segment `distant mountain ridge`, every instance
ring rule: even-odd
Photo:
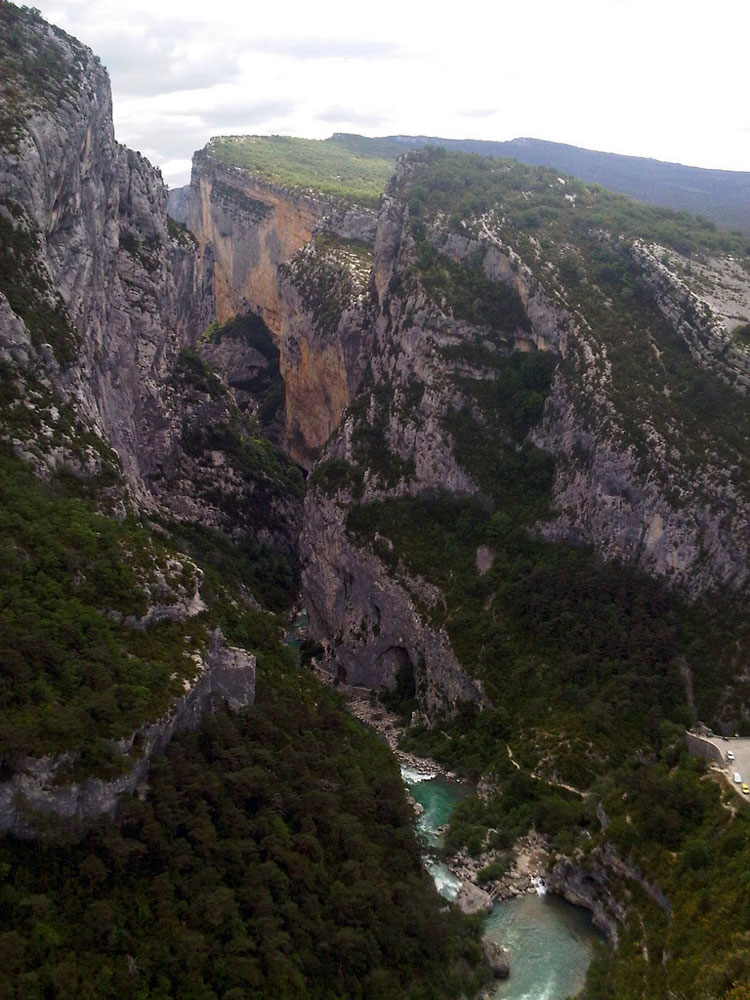
[[[549,167],[647,203],[700,215],[723,227],[750,234],[750,172],[744,172],[702,168],[648,158],[591,150],[567,144],[531,138],[519,138],[499,142],[468,139],[447,139],[436,137],[396,135],[368,141],[378,144],[378,155],[395,155],[407,148],[439,145],[448,149],[495,157],[507,157],[528,165]],[[349,144],[361,137],[337,133],[332,137],[335,142]]]

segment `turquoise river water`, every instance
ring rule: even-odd
[[[493,997],[499,1000],[564,1000],[582,989],[596,941],[601,939],[591,922],[589,913],[552,895],[525,894],[514,900],[497,904],[487,919],[486,934],[509,949],[511,976],[499,984]],[[412,796],[425,809],[417,824],[429,848],[440,844],[439,828],[448,822],[452,809],[466,791],[458,782],[450,782],[440,777],[426,777],[407,767],[402,767],[403,778]],[[439,891],[447,898],[455,898],[460,882],[443,864],[430,857],[428,852],[426,863]]]

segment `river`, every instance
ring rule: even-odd
[[[500,983],[491,995],[498,1000],[564,1000],[582,990],[595,943],[602,939],[593,926],[588,912],[550,895],[532,893],[496,905],[487,919],[485,934],[508,948],[511,973],[508,979]],[[425,808],[416,824],[428,847],[425,863],[442,895],[452,900],[457,894],[461,883],[445,865],[430,856],[429,848],[440,845],[438,828],[447,823],[454,806],[467,791],[460,783],[449,781],[439,776],[428,776],[408,767],[402,767],[403,778],[413,798]]]

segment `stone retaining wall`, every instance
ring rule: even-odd
[[[692,733],[687,732],[685,736],[688,751],[691,756],[700,756],[707,760],[715,762],[722,768],[726,766],[724,756],[719,748],[709,741]]]

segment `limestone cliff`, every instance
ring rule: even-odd
[[[281,371],[285,383],[286,415],[286,439],[291,455],[306,468],[311,468],[320,450],[338,426],[341,416],[358,388],[368,360],[371,343],[372,312],[368,289],[372,257],[371,246],[356,240],[347,240],[327,232],[321,232],[279,268],[279,288],[283,319],[279,335]]]
[[[167,210],[168,215],[176,222],[187,227],[189,223],[190,199],[190,185],[185,185],[178,188],[171,188],[168,193]]]
[[[87,679],[109,703],[76,738],[50,725],[49,708],[31,709],[3,749],[0,827],[20,833],[40,828],[40,813],[82,821],[115,809],[118,795],[144,780],[150,756],[221,696],[238,705],[253,701],[254,656],[225,645],[211,603],[228,597],[226,581],[208,585],[204,571],[181,548],[195,545],[202,561],[242,550],[244,579],[231,582],[234,608],[256,607],[265,581],[252,560],[272,565],[278,591],[293,584],[303,485],[298,471],[262,434],[252,406],[246,413],[194,348],[215,314],[211,257],[184,228],[166,217],[167,192],[159,173],[143,157],[115,142],[108,75],[90,50],[30,10],[7,4],[0,9],[2,154],[0,161],[0,436],[4,443],[3,475],[21,476],[6,447],[52,484],[53,495],[85,497],[75,510],[82,527],[74,538],[118,537],[106,554],[105,591],[125,599],[127,606],[104,602],[94,587],[77,617],[108,637],[103,644],[62,636],[55,622],[61,592],[77,594],[96,573],[96,541],[81,553],[78,571],[57,590],[40,584],[44,605],[28,628],[53,636],[54,659],[70,673],[65,694],[73,700],[81,687],[79,656],[107,648],[96,682]],[[19,530],[8,543],[33,566],[35,555],[26,497],[46,497],[43,487],[4,493],[5,515],[17,504]],[[47,701],[62,697],[44,657],[31,663]],[[101,759],[122,758],[119,778],[101,777]],[[136,677],[107,675],[118,662],[133,662]],[[75,558],[68,538],[61,546],[60,565]],[[32,750],[50,745],[63,750],[43,759]],[[131,651],[142,641],[148,650],[143,658]],[[125,722],[142,724],[127,736]]]
[[[266,180],[251,170],[223,163],[211,143],[194,157],[190,194],[189,223],[205,258],[211,262],[218,317],[221,322],[251,311],[266,323],[278,348],[285,389],[285,446],[294,459],[309,470],[322,445],[334,431],[361,378],[368,347],[367,286],[376,221],[373,212],[312,191],[289,188]],[[229,384],[241,382],[248,377],[247,360],[238,355],[232,362],[227,359],[226,371]]]
[[[750,521],[747,471],[741,442],[749,419],[741,396],[714,381],[705,382],[693,359],[742,390],[745,350],[727,331],[750,312],[746,265],[717,256],[711,265],[714,276],[733,268],[733,299],[724,303],[725,332],[711,336],[705,331],[719,327],[719,306],[700,308],[677,277],[673,251],[671,278],[639,242],[616,241],[609,232],[589,230],[585,242],[547,246],[515,225],[507,203],[456,219],[447,208],[414,220],[411,209],[425,199],[420,160],[403,160],[379,210],[371,283],[370,354],[364,380],[310,479],[302,538],[303,583],[314,633],[329,640],[329,664],[355,683],[392,686],[397,669],[406,663],[429,694],[423,703],[434,714],[441,687],[447,699],[483,696],[445,678],[461,670],[446,634],[430,629],[431,609],[440,606],[445,594],[407,568],[390,538],[352,533],[350,509],[436,489],[485,496],[498,488],[470,453],[481,437],[488,457],[493,432],[500,450],[511,442],[496,421],[492,385],[504,379],[502,366],[512,351],[546,355],[551,376],[546,403],[512,447],[519,456],[535,446],[554,461],[549,512],[533,529],[545,537],[593,545],[605,559],[631,562],[694,598],[718,588],[737,595],[747,588]],[[559,200],[561,218],[576,211],[576,198],[560,179],[541,177],[541,185]],[[518,190],[519,211],[527,212],[532,193]],[[714,411],[705,410],[704,394],[713,400]]]
[[[281,321],[277,282],[277,267],[310,241],[315,224],[331,209],[330,200],[311,193],[293,192],[260,179],[248,171],[221,163],[211,155],[211,144],[194,155],[190,191],[189,228],[195,235],[203,253],[210,247],[217,317],[222,322],[251,308],[260,315],[274,334],[278,335]]]
[[[409,211],[402,195],[411,168],[404,164],[381,203],[372,272],[372,342],[366,380],[310,480],[301,545],[304,589],[314,633],[329,639],[328,663],[348,683],[393,687],[400,668],[412,672],[421,691],[421,704],[430,717],[453,712],[462,701],[486,701],[480,681],[470,678],[460,664],[444,629],[434,630],[428,609],[443,603],[440,590],[401,567],[394,574],[377,554],[377,544],[363,548],[347,529],[347,512],[352,505],[443,488],[458,494],[477,492],[477,484],[462,465],[446,426],[448,413],[465,405],[461,378],[492,380],[493,370],[454,360],[467,340],[487,340],[489,351],[534,348],[559,350],[565,328],[529,273],[511,267],[511,257],[493,244],[451,237],[437,228],[429,238],[458,261],[480,254],[488,281],[506,288],[520,307],[519,322],[509,322],[498,338],[437,304],[414,278],[417,250],[409,226]]]
[[[0,165],[0,194],[8,281],[2,289],[4,310],[10,309],[17,318],[3,327],[2,356],[16,369],[47,379],[73,407],[77,419],[116,451],[129,486],[142,501],[148,496],[142,480],[173,446],[161,389],[179,353],[211,318],[213,307],[210,285],[191,238],[167,225],[166,190],[158,173],[140,156],[114,142],[110,89],[106,73],[89,49],[44,22],[29,20],[22,29],[19,45],[36,48],[38,57],[55,67],[60,78],[61,100],[40,97],[19,73],[13,104],[6,100],[5,114],[13,114],[17,129]]]
[[[211,253],[186,230],[166,217],[167,192],[159,174],[143,157],[114,142],[109,79],[95,56],[73,38],[33,17],[12,19],[20,53],[35,51],[59,78],[60,96],[38,90],[11,58],[8,69],[17,83],[4,109],[16,126],[0,167],[0,211],[6,267],[0,302],[5,320],[0,336],[0,350],[13,391],[4,433],[12,426],[17,453],[36,458],[38,468],[121,469],[131,496],[146,507],[161,506],[236,534],[245,527],[247,518],[229,524],[218,509],[216,479],[224,480],[223,507],[245,494],[244,507],[264,511],[268,529],[293,550],[299,502],[289,527],[260,481],[267,481],[254,432],[216,378],[190,353],[215,314]],[[20,423],[16,416],[36,394],[35,421]],[[252,461],[262,476],[248,481]],[[212,470],[201,483],[201,468]],[[248,448],[259,453],[251,462]],[[248,506],[247,491],[256,495]]]

